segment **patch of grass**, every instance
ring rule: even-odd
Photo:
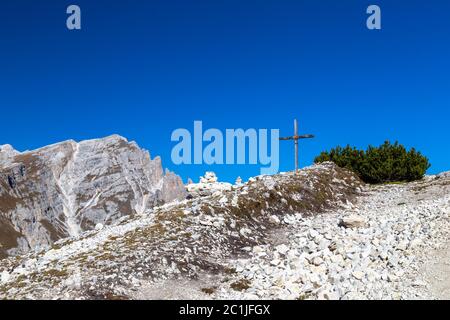
[[[310,294],[306,293],[302,293],[302,295],[301,293],[297,299],[298,300],[306,300],[310,298],[311,296]]]
[[[201,291],[209,295],[211,295],[216,292],[217,288],[218,287],[213,287],[209,288],[202,288]]]
[[[19,275],[15,280],[15,281],[9,284],[8,285],[9,288],[22,288],[26,286],[27,284],[27,279],[25,275]],[[6,292],[6,287],[5,290]]]
[[[106,300],[118,301],[121,300],[129,300],[129,298],[123,295],[119,295],[112,293],[108,292],[110,293],[106,293],[104,297],[105,297]]]
[[[102,292],[98,292],[90,289],[85,291],[85,295],[91,300],[109,300],[113,301],[124,300],[130,300],[128,296],[120,295],[110,291]]]
[[[224,267],[223,272],[228,275],[236,274],[237,273],[236,269],[231,267],[232,268],[228,267]]]
[[[50,281],[54,283],[57,282],[61,281],[61,278],[67,278],[69,275],[66,269],[60,269],[62,270],[54,269],[49,269],[51,270],[47,270],[40,274],[38,276],[42,278],[43,279],[50,279]]]
[[[242,291],[246,290],[250,288],[251,283],[249,280],[245,279],[242,279],[235,282],[230,285],[231,288],[237,291]]]

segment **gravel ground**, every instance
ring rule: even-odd
[[[275,240],[278,245],[259,246],[251,248],[251,258],[236,260],[230,263],[238,272],[236,278],[247,284],[248,288],[238,293],[220,285],[214,297],[221,299],[412,299],[448,299],[450,292],[450,254],[449,239],[450,191],[448,175],[437,177],[427,177],[424,181],[409,184],[369,187],[356,204],[343,209],[309,218],[296,215],[283,226],[286,241],[281,245],[277,234]],[[363,227],[347,228],[338,225],[342,218],[355,215],[365,222]]]

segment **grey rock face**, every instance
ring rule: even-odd
[[[19,153],[8,145],[0,147],[0,256],[24,252],[32,248],[45,247],[59,239],[70,236],[77,236],[84,231],[94,229],[97,224],[107,225],[126,215],[139,215],[149,208],[172,200],[185,198],[185,190],[181,179],[172,173],[163,171],[160,158],[151,159],[148,152],[139,148],[137,144],[115,135],[106,138],[79,142],[68,141],[45,147],[31,152]]]

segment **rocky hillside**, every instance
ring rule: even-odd
[[[160,158],[151,159],[148,152],[139,148],[137,144],[118,136],[111,136],[106,138],[79,142],[67,141],[28,152],[20,153],[8,145],[0,146],[0,258],[13,254],[24,253],[31,249],[45,248],[59,239],[78,236],[84,231],[111,224],[124,216],[132,216],[141,214],[153,206],[185,197],[184,187],[180,178],[169,172],[164,174]]]
[[[56,242],[50,250],[33,251],[21,256],[0,260],[0,299],[236,299],[397,299],[448,298],[449,250],[450,218],[450,174],[429,176],[415,183],[373,186],[365,185],[355,175],[328,162],[301,170],[299,174],[289,173],[256,177],[244,184],[220,184],[212,174],[208,174],[199,183],[188,186],[188,199],[154,207],[134,216],[124,216],[108,226]]]
[[[132,298],[134,289],[144,283],[155,284],[163,280],[197,279],[204,276],[235,275],[235,270],[229,266],[230,259],[247,255],[252,246],[268,244],[270,240],[269,234],[277,230],[282,222],[290,223],[296,220],[295,214],[300,214],[304,217],[349,204],[361,190],[361,182],[351,173],[328,163],[305,169],[298,174],[288,173],[271,176],[256,177],[245,184],[219,190],[210,195],[203,195],[146,210],[139,216],[122,218],[110,226],[57,242],[50,251],[32,252],[25,256],[6,259],[0,262],[2,281],[0,288],[0,298],[84,298],[88,299],[123,298]]]

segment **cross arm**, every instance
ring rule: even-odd
[[[307,135],[294,136],[288,137],[282,137],[278,139],[280,140],[291,140],[306,139],[313,138],[316,136],[312,135],[309,134]]]

